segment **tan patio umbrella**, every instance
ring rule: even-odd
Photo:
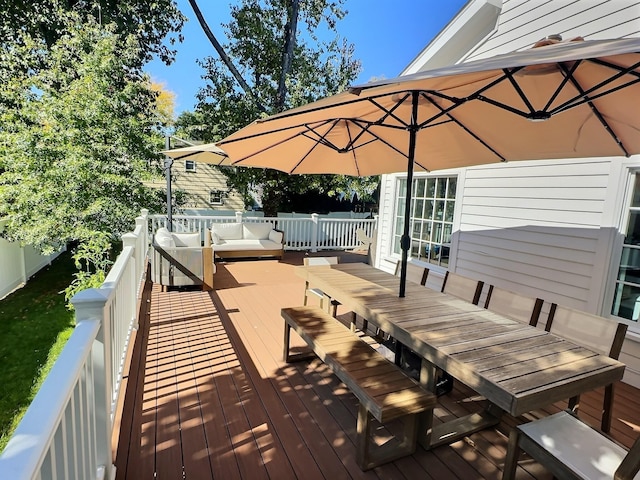
[[[291,173],[308,174],[330,173],[362,176],[407,171],[407,185],[412,185],[413,170],[427,171],[517,160],[629,155],[640,152],[640,38],[614,40],[562,42],[476,61],[354,87],[345,92],[254,122],[217,143],[230,157],[221,163],[237,166],[269,167]],[[401,278],[399,295],[404,296],[409,238],[411,191],[408,187],[405,209]]]
[[[207,144],[195,145],[163,151],[161,153],[175,160],[191,160],[203,163],[218,164],[227,156],[224,150],[223,150],[214,143],[209,143]]]

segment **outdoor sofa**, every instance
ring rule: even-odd
[[[282,258],[284,247],[284,232],[275,229],[271,223],[265,222],[234,222],[213,224],[210,229],[205,232],[205,246],[212,245],[214,258],[271,257]]]

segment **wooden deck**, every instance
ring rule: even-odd
[[[143,313],[133,355],[116,451],[117,479],[332,479],[366,478],[375,479],[501,479],[508,429],[517,420],[507,416],[498,428],[482,431],[453,444],[426,451],[419,447],[414,455],[363,473],[355,463],[355,432],[357,401],[319,360],[286,365],[282,360],[283,319],[279,316],[281,307],[301,304],[305,282],[294,274],[293,266],[302,264],[302,253],[286,253],[283,260],[238,261],[219,264],[213,292],[189,291],[162,292],[157,285],[148,285],[143,300]],[[611,436],[628,447],[640,432],[640,391],[625,384],[617,385]],[[453,392],[440,398],[435,417],[443,420],[481,409],[482,399],[458,382]],[[602,391],[583,396],[580,416],[595,426],[599,424],[598,410],[602,402]],[[552,477],[535,462],[520,461],[518,479],[548,479]],[[340,261],[365,261],[363,255],[345,254]],[[535,415],[543,415],[567,406],[559,404]],[[338,310],[346,322],[350,318],[346,311]],[[381,442],[385,437],[384,429],[378,429]]]

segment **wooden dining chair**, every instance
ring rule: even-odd
[[[476,280],[448,271],[445,275],[441,291],[447,294],[452,295],[475,305],[478,305],[484,284],[483,281]],[[444,370],[436,381],[436,392],[438,396],[443,395],[450,392],[453,388],[454,378],[447,372]]]
[[[490,285],[484,305],[485,309],[530,325],[535,327],[537,325],[543,304],[543,300],[539,298],[534,298]]]
[[[425,287],[429,273],[429,268],[417,265],[409,262],[406,266],[406,281],[417,284]],[[400,366],[404,364],[404,357],[409,354],[404,346],[396,341],[395,350],[395,363]],[[401,269],[402,261],[398,260],[395,268],[394,275],[398,277],[401,275]],[[379,330],[377,335],[383,337],[384,339],[385,333]]]
[[[419,285],[424,286],[427,280],[429,272],[429,268],[420,266],[409,262],[406,267],[406,280]],[[395,268],[394,275],[400,277],[402,260],[398,260]]]
[[[445,275],[441,291],[450,295],[452,295],[471,303],[477,306],[483,289],[484,282],[447,271]]]
[[[627,328],[625,324],[577,310],[555,304],[551,305],[549,316],[545,330],[549,331],[554,334],[565,338],[577,344],[601,354],[617,360],[620,354]],[[606,433],[610,432],[614,389],[614,383],[605,387],[601,425],[601,430]],[[569,408],[577,412],[579,405],[579,396],[569,399]]]
[[[323,310],[325,307],[325,301],[327,304],[326,308],[335,318],[337,315],[337,308],[340,303],[327,296],[321,289],[315,288],[310,288],[309,282],[306,280],[305,285],[304,298],[303,305],[307,305],[309,296],[313,295],[320,298],[320,306]],[[331,257],[304,257],[303,262],[304,266],[334,265],[339,263],[339,259],[336,255]]]

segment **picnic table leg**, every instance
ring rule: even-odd
[[[431,409],[419,414],[418,427],[418,442],[426,449],[430,449],[433,421],[433,409]],[[420,381],[420,385],[428,391],[435,394],[436,384],[436,377],[437,371],[436,366],[424,359],[422,359],[419,381]]]

